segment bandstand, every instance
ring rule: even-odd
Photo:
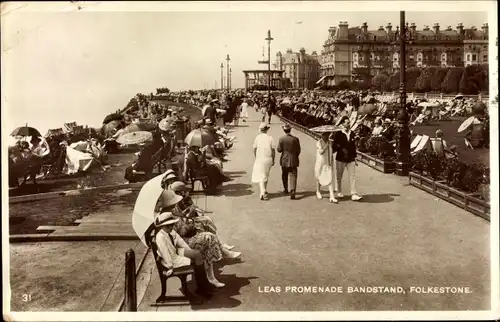
[[[280,90],[284,88],[284,83],[283,76],[284,70],[244,70],[243,72],[245,75],[245,90],[251,90],[257,87],[261,87],[258,89],[267,89],[269,85],[269,73],[271,73],[271,88],[274,88]]]

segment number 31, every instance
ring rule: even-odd
[[[22,296],[22,300],[23,302],[27,302],[31,301],[32,297],[31,299],[31,294],[23,294]]]

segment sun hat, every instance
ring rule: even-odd
[[[174,218],[173,214],[170,212],[162,212],[155,217],[154,223],[156,227],[160,227],[174,224],[175,223],[179,220],[178,218]]]
[[[168,174],[164,177],[166,180],[178,178],[177,177],[175,173],[170,173]]]
[[[174,170],[173,169],[169,169],[163,174],[167,175],[172,173],[175,174]]]
[[[269,129],[269,126],[264,122],[260,124],[259,129],[261,131]]]
[[[282,126],[283,130],[291,130],[292,129],[290,125],[290,124],[287,123]]]
[[[181,181],[174,181],[169,187],[174,193],[177,192],[185,191],[189,190],[185,183]]]
[[[159,197],[159,203],[160,209],[170,207],[175,205],[181,201],[182,197],[174,193],[173,191],[169,190],[163,190],[160,196]]]

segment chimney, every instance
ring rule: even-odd
[[[470,29],[473,31],[477,31],[477,30],[476,26],[472,26]]]
[[[488,23],[484,23],[481,28],[484,34],[484,39],[488,39],[488,34],[489,30]]]
[[[448,26],[446,30],[447,31],[452,31],[452,27],[450,26]]]
[[[385,28],[387,33],[390,34],[392,31],[392,27],[391,23],[388,23]]]
[[[384,29],[384,27],[383,26],[379,26],[378,31],[383,31]]]
[[[303,56],[305,53],[306,52],[304,47],[300,48],[300,51],[299,51]]]
[[[465,33],[464,32],[464,28],[462,23],[459,23],[456,28],[458,33],[461,34]]]
[[[289,48],[289,50],[288,48],[286,52],[290,54],[291,52],[292,54],[292,49]]]
[[[440,29],[439,23],[435,23],[433,27],[433,31],[434,31],[436,37],[438,36]]]
[[[362,25],[361,30],[362,28],[362,33],[366,34],[368,29],[367,21],[366,23],[365,21]]]
[[[317,56],[317,52],[315,51],[313,51],[311,55],[313,56]]]
[[[348,38],[348,25],[347,21],[340,21],[338,26],[337,39],[338,40],[347,40]]]
[[[410,25],[410,29],[411,33],[415,33],[416,31],[416,24],[412,22]]]
[[[428,25],[425,25],[423,31],[430,31],[430,29]]]

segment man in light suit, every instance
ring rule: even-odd
[[[295,199],[298,172],[299,160],[299,156],[301,151],[300,142],[298,138],[290,134],[291,130],[291,126],[289,124],[285,124],[283,128],[285,135],[279,138],[277,149],[278,152],[281,153],[280,162],[282,169],[282,180],[284,188],[284,193],[288,195],[288,188],[290,188],[290,199]]]

